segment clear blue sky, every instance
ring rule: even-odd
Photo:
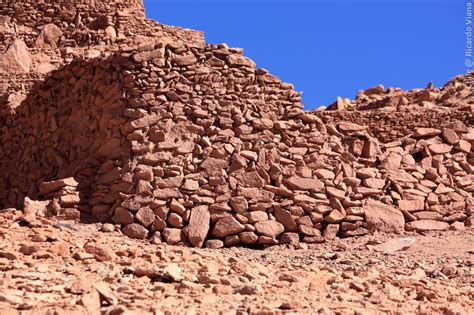
[[[314,108],[332,103],[338,96],[354,98],[358,90],[378,84],[406,88],[425,87],[430,80],[437,86],[442,86],[449,78],[467,71],[464,61],[464,50],[466,45],[465,20],[467,0],[362,0],[358,1],[340,0],[144,0],[148,16],[164,24],[180,26],[204,31],[207,43],[226,43],[232,47],[243,47],[246,55],[256,61],[258,67],[266,68],[286,82],[293,83],[296,89],[304,92],[303,101],[306,109]]]

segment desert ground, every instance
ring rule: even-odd
[[[41,220],[26,223],[20,211],[5,211],[0,215],[0,314],[18,314],[415,314],[472,314],[474,310],[474,230],[395,235],[374,234],[357,238],[339,239],[326,244],[300,244],[270,247],[265,249],[233,248],[219,249],[195,249],[126,238],[111,224],[78,224],[71,221]]]

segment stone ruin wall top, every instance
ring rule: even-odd
[[[0,46],[8,45],[11,41],[12,36],[19,37],[23,39],[29,47],[32,47],[36,37],[45,25],[52,23],[59,27],[63,31],[63,35],[68,39],[78,36],[72,35],[80,30],[83,34],[102,29],[109,25],[115,26],[116,30],[127,34],[131,34],[130,30],[139,30],[143,28],[138,25],[140,21],[145,21],[145,10],[142,0],[133,0],[129,1],[121,0],[103,0],[99,1],[91,0],[45,0],[41,1],[33,0],[0,0],[0,27],[6,23],[18,25],[16,30],[0,33]],[[94,40],[87,42],[83,39],[78,40],[74,38],[79,46],[94,44]]]
[[[145,12],[143,2],[142,0],[41,0],[0,0],[0,13],[7,12],[11,9],[13,5],[36,6],[51,5],[58,4],[68,6],[72,6],[79,5],[92,11],[98,10],[113,9],[111,10],[120,9],[126,9],[124,8],[133,9],[137,13],[141,12],[143,16]]]
[[[135,38],[139,35],[158,38],[168,38],[172,41],[176,41],[196,44],[200,46],[204,45],[204,37],[202,32],[175,27],[161,24],[146,18],[143,0],[7,0],[0,0],[0,48],[8,47],[14,38],[22,38],[30,49],[35,47],[35,40],[45,25],[53,23],[62,30],[63,39],[61,43],[61,47],[90,46],[102,44],[103,33],[107,26],[112,26],[121,38]]]

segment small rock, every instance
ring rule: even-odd
[[[411,238],[397,238],[399,239],[394,239],[390,240],[378,245],[373,246],[374,251],[382,252],[386,254],[390,254],[394,253],[398,251],[405,250],[409,248],[415,243],[415,239]]]
[[[236,292],[239,293],[243,295],[259,295],[263,293],[263,289],[258,285],[252,284],[247,284],[245,285]]]
[[[101,230],[102,232],[109,233],[114,232],[115,228],[113,224],[107,223],[102,225]]]
[[[257,232],[258,233],[265,236],[272,237],[276,237],[283,233],[285,229],[283,225],[283,224],[280,223],[274,220],[266,220],[268,221],[263,221],[255,223],[255,228]]]
[[[220,238],[224,238],[224,237],[237,234],[245,230],[245,227],[240,223],[233,217],[225,217],[217,221],[212,231],[212,235],[215,237]]]
[[[132,238],[141,239],[146,239],[148,235],[148,230],[144,227],[142,225],[135,223],[131,223],[133,224],[126,225],[122,230],[123,233],[128,236]]]

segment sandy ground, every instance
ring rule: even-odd
[[[20,213],[4,212],[0,214],[0,314],[264,314],[474,314],[474,229],[439,233],[392,235],[375,235],[334,241],[317,245],[298,244],[290,246],[276,246],[261,250],[241,248],[216,250],[176,247],[129,239],[109,225],[83,224],[50,220],[30,221],[20,220]]]

